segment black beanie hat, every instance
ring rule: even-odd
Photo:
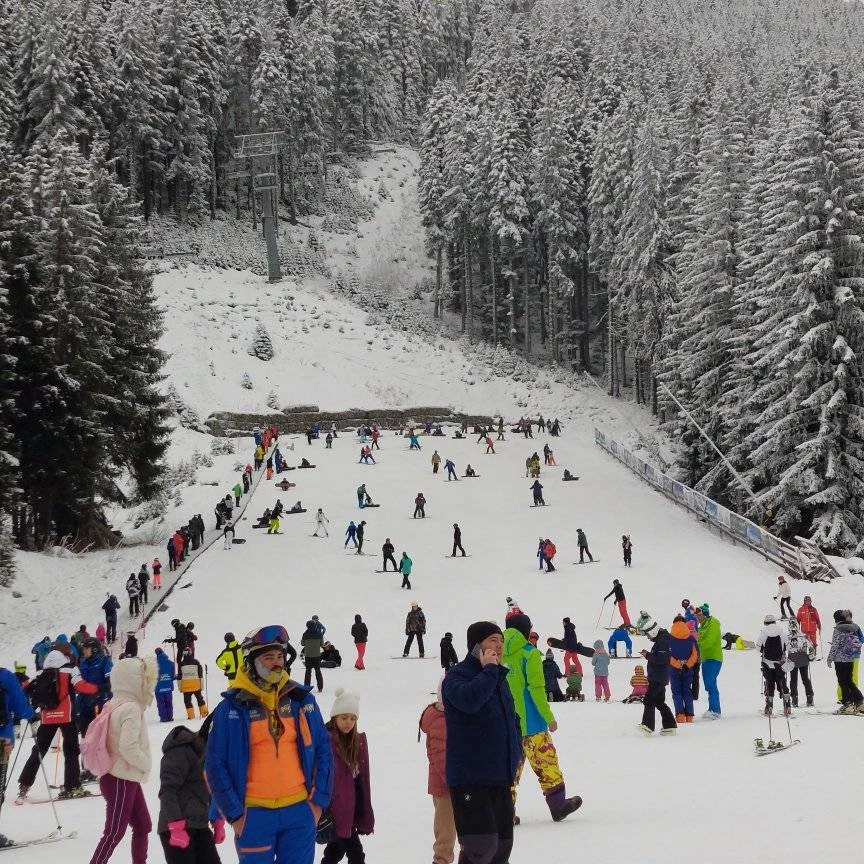
[[[531,631],[532,623],[529,617],[523,613],[509,616],[506,623],[508,627],[515,629],[523,635],[527,639],[529,638]]]
[[[502,631],[498,625],[493,622],[487,621],[480,621],[474,623],[467,628],[467,646],[469,651],[473,650],[474,646],[479,644],[493,634],[503,635]]]
[[[846,620],[844,612],[841,610],[836,610],[833,615],[834,621],[836,623],[841,623]]]

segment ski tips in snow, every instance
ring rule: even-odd
[[[755,739],[755,756],[763,756],[778,752],[792,747],[801,743],[800,739],[795,739],[787,743],[776,741],[769,741],[766,746],[761,738]]]
[[[58,830],[55,830],[46,835],[28,840],[13,841],[0,845],[0,851],[24,848],[31,846],[57,842],[77,838],[77,831],[72,831],[64,833]]]

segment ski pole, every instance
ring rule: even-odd
[[[205,677],[204,686],[205,698],[205,702],[208,706],[209,711],[209,705],[208,682],[208,666],[206,663],[204,667]]]
[[[25,735],[20,735],[14,758],[10,767],[8,756],[8,750],[4,755],[2,763],[2,770],[0,770],[0,810],[5,800],[5,796],[9,781],[9,776],[14,774],[15,767],[22,748]]]
[[[613,605],[610,616],[609,623],[609,627],[611,627],[615,612],[615,606],[613,603]]]
[[[605,607],[606,598],[604,598],[601,608],[597,621],[595,625],[595,630],[598,626],[599,628],[601,618]]]
[[[47,773],[42,755],[39,750],[35,732],[33,732],[32,725],[28,724],[31,730],[31,735],[36,746],[36,751],[39,758],[39,763],[47,789],[48,798],[50,803],[57,826],[56,831],[61,832],[62,828],[56,808],[55,803],[55,799],[51,792],[51,787],[48,781]]]

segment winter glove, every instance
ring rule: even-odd
[[[225,820],[221,818],[210,822],[213,832],[215,844],[221,844],[225,839]]]
[[[169,845],[181,849],[186,849],[190,844],[190,838],[186,828],[186,820],[178,820],[167,824],[170,834],[169,841]]]

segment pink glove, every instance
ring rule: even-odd
[[[221,844],[225,839],[225,820],[221,818],[210,822],[213,832],[215,844]]]
[[[170,834],[169,841],[169,845],[177,848],[186,849],[190,844],[190,838],[186,828],[186,820],[178,820],[167,824]]]

